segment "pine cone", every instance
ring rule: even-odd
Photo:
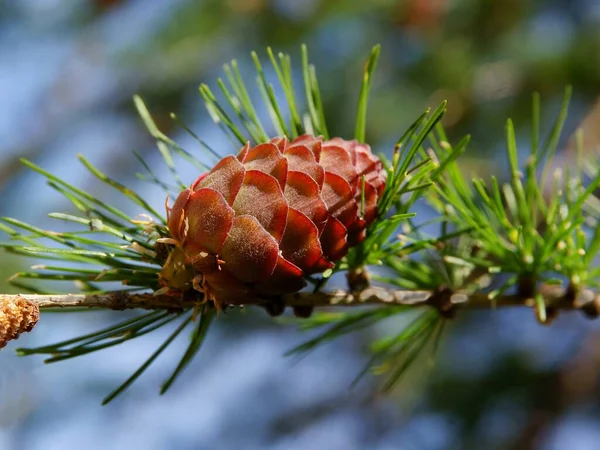
[[[201,176],[177,198],[172,208],[167,208],[168,227],[175,245],[161,273],[161,281],[166,287],[182,291],[192,285],[217,304],[243,304],[256,302],[265,297],[298,291],[304,286],[303,276],[324,271],[345,255],[349,247],[363,241],[366,227],[376,219],[378,200],[385,186],[385,174],[380,160],[373,155],[368,145],[336,138],[328,141],[308,135],[303,135],[290,142],[284,136],[252,148],[247,144],[238,154],[225,157],[209,172]]]
[[[4,347],[9,341],[18,338],[21,333],[31,331],[38,321],[39,317],[39,309],[36,304],[22,297],[16,297],[0,296],[0,349]]]

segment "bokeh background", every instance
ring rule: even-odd
[[[225,154],[234,150],[206,114],[196,87],[203,81],[214,87],[223,64],[236,57],[252,83],[250,51],[254,49],[266,60],[265,46],[293,54],[298,68],[300,43],[306,43],[317,69],[332,134],[351,137],[362,66],[372,45],[382,43],[382,54],[372,89],[367,136],[375,150],[389,152],[398,137],[424,109],[446,98],[450,103],[444,121],[452,140],[471,132],[473,139],[463,164],[484,175],[492,169],[502,175],[504,120],[513,116],[526,151],[531,92],[542,93],[545,130],[549,128],[566,84],[574,85],[574,97],[563,143],[591,110],[600,92],[600,2],[593,0],[522,1],[518,0],[103,0],[0,0],[0,214],[54,228],[45,215],[52,211],[70,211],[70,206],[18,162],[22,156],[109,201],[114,194],[88,178],[75,159],[80,152],[107,173],[143,193],[158,209],[163,202],[162,192],[134,178],[141,167],[131,151],[139,152],[149,165],[159,167],[160,156],[133,109],[132,95],[141,94],[162,129],[191,153],[201,150],[168,116],[173,111],[212,146]],[[539,327],[530,310],[465,312],[448,327],[433,367],[428,361],[417,364],[391,395],[379,395],[377,378],[368,376],[352,391],[348,386],[368,358],[368,341],[383,330],[368,330],[327,345],[298,362],[282,354],[306,337],[293,326],[277,323],[260,313],[232,314],[212,328],[206,346],[168,394],[159,397],[157,389],[176,363],[187,343],[181,338],[126,393],[104,408],[99,400],[134,371],[166,337],[168,329],[94,355],[46,366],[39,357],[16,358],[14,347],[35,346],[72,337],[119,320],[127,313],[48,314],[34,332],[0,352],[0,449],[344,449],[600,449],[600,326],[575,314],[563,314],[551,326]],[[0,291],[14,292],[4,281],[15,271],[34,262],[2,255],[0,261]],[[190,183],[197,173],[181,164],[182,177]]]

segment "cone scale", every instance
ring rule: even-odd
[[[377,203],[385,186],[385,172],[380,161],[371,151],[368,145],[336,138],[328,140],[304,134],[290,142],[284,136],[253,147],[247,143],[236,156],[230,155],[219,161],[211,171],[202,175],[187,189],[180,193],[172,207],[167,207],[168,229],[172,237],[165,241],[173,245],[161,273],[161,283],[167,291],[197,290],[216,305],[263,303],[278,295],[295,292],[305,287],[304,276],[322,272],[334,266],[334,262],[345,256],[349,248],[364,240],[366,228],[377,217]]]

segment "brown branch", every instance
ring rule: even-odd
[[[485,293],[470,293],[443,291],[417,291],[397,290],[380,287],[369,287],[356,293],[351,293],[342,290],[318,293],[300,292],[281,296],[285,305],[292,307],[328,307],[341,306],[384,305],[435,306],[442,309],[448,309],[453,307],[468,308],[489,308],[515,306],[534,306],[533,299],[518,295],[509,295],[499,296],[492,302]],[[178,310],[193,307],[198,303],[195,299],[183,299],[177,296],[165,295],[154,295],[150,293],[134,294],[118,291],[102,295],[68,294],[44,295],[27,294],[9,295],[0,295],[0,303],[17,299],[25,299],[38,305],[40,309],[49,308],[79,308],[83,307],[119,310],[128,309],[168,309]],[[575,294],[561,286],[553,285],[543,285],[540,290],[548,309],[565,310],[576,309],[585,310],[589,313],[596,310],[600,311],[600,294],[584,288]]]
[[[523,295],[509,295],[499,296],[492,302],[485,293],[474,293],[452,292],[448,290],[430,291],[407,291],[378,287],[368,287],[358,292],[352,293],[341,291],[314,293],[300,292],[282,296],[281,304],[295,309],[344,306],[385,305],[434,306],[444,315],[449,315],[457,309],[468,308],[489,308],[517,306],[534,307],[534,300]],[[20,333],[31,330],[37,321],[36,313],[38,309],[51,308],[97,308],[117,310],[132,309],[158,309],[178,311],[196,306],[198,300],[193,298],[188,299],[169,295],[154,295],[150,293],[134,294],[117,291],[112,293],[101,295],[69,294],[59,295],[36,295],[32,294],[0,295],[0,336],[2,329],[2,324],[6,324],[4,343],[10,339],[16,339]],[[572,289],[554,285],[543,285],[540,290],[545,302],[549,319],[553,318],[560,310],[580,310],[589,317],[594,318],[600,316],[600,294],[585,288],[575,293]]]
[[[446,290],[436,291],[416,291],[396,290],[378,287],[369,287],[357,293],[352,294],[345,291],[337,291],[329,293],[302,293],[289,294],[283,298],[287,306],[310,306],[314,307],[335,306],[355,306],[369,304],[422,306],[426,305],[435,306],[443,312],[456,308],[487,308],[524,306],[533,307],[535,302],[532,298],[528,298],[521,295],[502,295],[492,301],[485,293],[475,293],[451,292]],[[559,310],[570,310],[577,309],[592,317],[600,316],[600,294],[585,288],[574,294],[570,289],[555,285],[543,285],[540,290],[550,314]]]

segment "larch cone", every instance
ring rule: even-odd
[[[183,291],[192,287],[204,293],[204,297],[217,305],[263,303],[271,297],[300,290],[305,284],[303,276],[325,271],[347,253],[349,248],[364,240],[366,228],[377,217],[377,203],[385,187],[386,175],[381,162],[372,152],[368,145],[336,138],[324,141],[321,137],[303,135],[290,142],[286,137],[273,138],[270,142],[251,147],[247,143],[236,156],[230,155],[219,161],[211,171],[202,175],[187,189],[180,194],[171,208],[167,207],[168,228],[172,237],[168,242],[174,245],[161,272],[161,282],[167,289]]]
[[[37,304],[22,297],[18,296],[0,296],[0,350],[11,340],[17,339],[22,333],[31,331],[35,326],[39,319],[39,308]]]

